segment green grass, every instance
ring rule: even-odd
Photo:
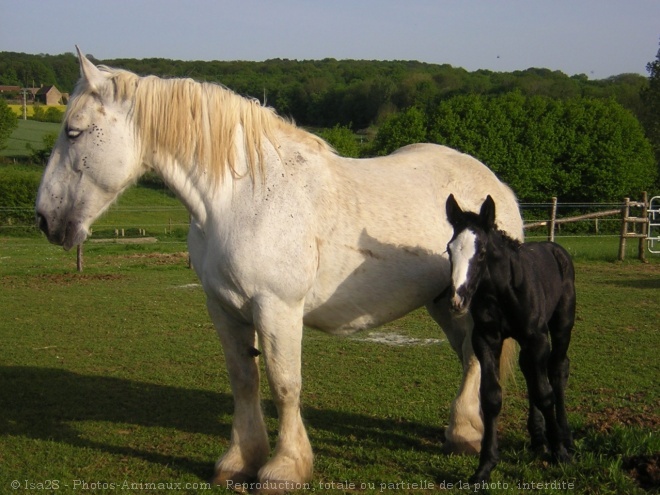
[[[75,253],[66,253],[42,239],[0,238],[0,492],[10,492],[10,482],[35,483],[57,480],[60,493],[78,493],[85,483],[100,483],[92,493],[113,493],[101,483],[204,483],[210,478],[214,462],[228,444],[233,406],[222,353],[205,308],[204,295],[187,263],[184,244],[177,241],[145,245],[85,244],[85,272],[75,273]],[[572,371],[566,400],[578,450],[572,463],[555,467],[526,450],[524,381],[521,376],[506,391],[500,431],[502,461],[493,474],[493,483],[508,484],[508,490],[491,489],[489,493],[521,493],[518,483],[543,483],[538,493],[564,493],[557,483],[572,483],[571,494],[647,493],[630,473],[660,453],[658,302],[660,291],[660,261],[613,263],[617,248],[603,247],[605,259],[589,252],[589,243],[578,238],[564,242],[577,258],[578,318],[570,351]],[[303,347],[303,414],[316,456],[311,493],[339,493],[339,483],[353,483],[358,493],[380,493],[389,483],[396,493],[428,493],[411,486],[454,485],[447,493],[468,493],[457,487],[475,470],[477,459],[440,453],[451,401],[461,378],[458,360],[447,344],[394,347],[362,340],[369,331],[344,339],[306,329]],[[422,310],[377,330],[419,338],[443,339],[442,333]],[[273,441],[276,431],[275,408],[263,383],[264,408]],[[200,493],[192,488],[175,493]]]
[[[47,134],[51,133],[58,134],[62,125],[58,123],[50,123],[19,119],[18,126],[7,142],[7,148],[0,150],[0,156],[12,158],[20,158],[28,157],[31,152],[27,147],[28,143],[33,149],[41,149],[43,146],[43,137]]]

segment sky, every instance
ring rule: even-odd
[[[77,43],[83,52],[100,59],[157,57],[184,60],[237,60],[260,61],[276,58],[302,60],[318,59],[411,60],[462,67],[470,71],[481,69],[506,72],[536,67],[562,71],[567,75],[586,74],[591,79],[600,79],[624,73],[637,73],[647,76],[646,64],[656,59],[660,38],[660,0],[61,0],[0,0],[0,51],[59,54],[74,51]]]

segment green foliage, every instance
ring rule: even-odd
[[[4,99],[0,99],[0,151],[6,147],[6,142],[18,124],[18,120],[16,114],[9,108]]]
[[[642,75],[626,74],[602,80],[589,80],[586,75],[569,76],[561,72],[535,68],[507,73],[480,70],[472,72],[449,65],[428,64],[414,61],[368,61],[327,59],[319,61],[302,61],[277,59],[260,62],[232,61],[184,61],[152,58],[148,59],[119,59],[99,61],[107,65],[124,68],[143,75],[152,74],[168,77],[192,77],[199,80],[221,83],[241,94],[264,99],[280,113],[292,117],[302,126],[331,127],[338,124],[360,129],[379,123],[384,115],[414,106],[423,108],[453,96],[475,94],[499,95],[517,89],[524,95],[566,99],[582,95],[594,98],[613,98],[637,115],[643,108],[639,95],[640,89],[648,83]],[[27,86],[35,84],[55,84],[63,92],[72,92],[78,76],[78,62],[73,54],[56,55],[32,55],[0,51],[0,83]]]
[[[352,130],[348,127],[337,124],[333,128],[324,130],[319,133],[320,136],[333,146],[339,155],[346,157],[357,158],[360,156],[360,148],[358,143]]]
[[[33,114],[30,118],[35,121],[44,122],[61,123],[63,118],[64,112],[57,108],[52,106],[47,107],[44,111],[44,106],[36,103],[33,107]]]
[[[0,170],[0,225],[12,225],[30,223],[34,223],[34,215],[33,211],[42,171],[33,167],[11,166],[3,166]]]
[[[404,111],[391,117],[383,123],[379,130],[374,143],[374,149],[378,155],[386,155],[403,146],[410,144],[422,142],[426,141],[426,116],[421,110],[415,107],[412,107]]]
[[[644,125],[647,136],[653,147],[659,171],[658,174],[658,187],[660,187],[660,48],[657,53],[656,58],[653,62],[649,62],[646,67],[649,74],[649,85],[641,91],[641,98],[643,105],[643,111],[641,116],[641,120]]]
[[[546,201],[554,195],[562,201],[598,201],[619,200],[626,196],[636,197],[643,190],[651,186],[657,176],[650,146],[637,119],[614,100],[600,100],[581,98],[561,100],[538,96],[526,96],[517,91],[498,96],[464,95],[445,100],[429,111],[426,128],[422,131],[423,114],[414,108],[392,118],[382,126],[375,140],[376,152],[383,154],[411,142],[429,141],[449,146],[479,158],[509,184],[523,201]]]

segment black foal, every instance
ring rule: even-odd
[[[520,243],[508,237],[495,227],[495,203],[489,195],[483,203],[479,214],[463,211],[451,194],[446,203],[447,217],[455,232],[447,247],[451,262],[452,278],[451,305],[454,312],[465,313],[470,309],[474,322],[472,345],[481,366],[480,397],[485,429],[478,468],[470,480],[475,483],[487,480],[498,461],[497,420],[502,404],[502,392],[498,381],[500,356],[504,338],[513,337],[520,345],[519,363],[527,384],[530,405],[528,423],[533,449],[545,449],[546,437],[554,461],[566,461],[573,442],[566,415],[564,394],[569,372],[568,348],[575,316],[576,298],[574,283],[574,269],[569,254],[560,245],[550,242]]]

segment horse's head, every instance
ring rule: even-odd
[[[454,229],[453,235],[447,247],[451,265],[451,291],[450,302],[452,310],[460,314],[467,312],[474,294],[487,269],[486,252],[488,245],[489,232],[495,228],[495,204],[490,194],[482,205],[479,214],[463,211],[452,194],[448,198],[446,204],[447,219]]]
[[[130,100],[124,97],[114,81],[112,72],[96,67],[78,50],[81,73],[81,77],[68,104],[63,126],[43,175],[36,203],[36,214],[39,227],[53,243],[61,245],[67,250],[85,240],[91,223],[111,205],[118,195],[138,178],[142,171],[142,167],[135,129],[133,125]]]

